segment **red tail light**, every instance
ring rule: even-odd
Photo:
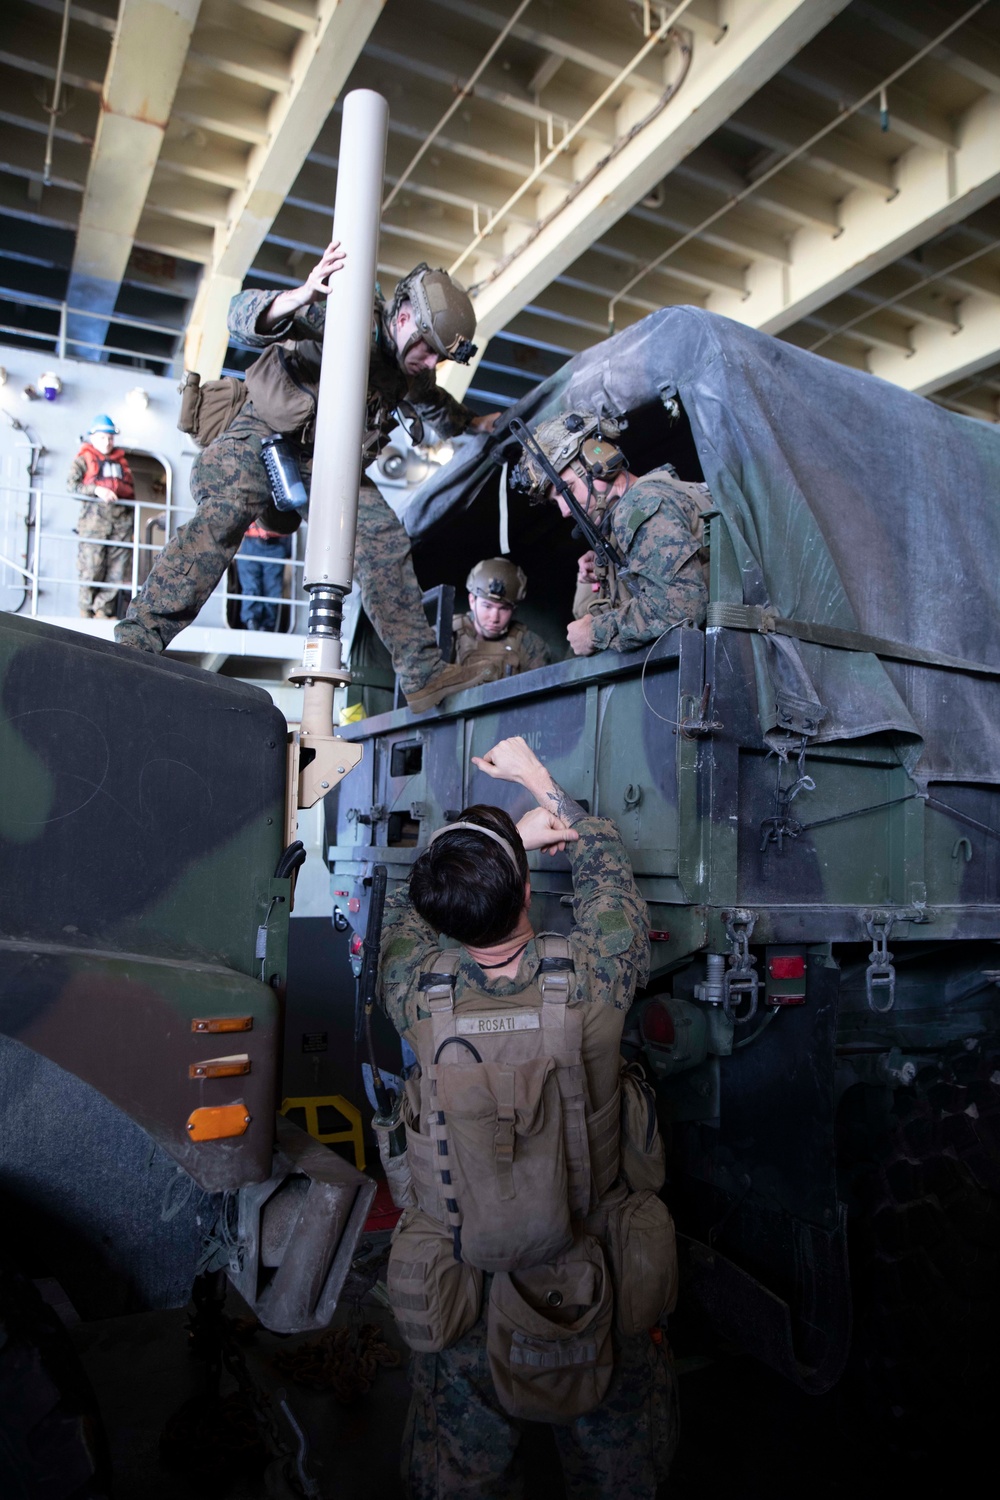
[[[349,949],[351,957],[359,957],[363,948],[363,937],[359,934],[355,934],[351,940]]]
[[[664,1047],[672,1047],[675,1041],[675,1030],[673,1020],[668,1009],[660,1002],[652,1001],[643,1012],[641,1022],[641,1029],[644,1039],[653,1045]]]
[[[777,980],[794,979],[803,978],[805,971],[805,960],[802,954],[771,957],[768,963],[768,972],[770,977]]]

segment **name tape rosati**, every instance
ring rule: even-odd
[[[536,1011],[520,1011],[506,1014],[467,1017],[458,1017],[457,1022],[457,1032],[461,1035],[481,1035],[537,1029],[540,1027],[540,1013]]]

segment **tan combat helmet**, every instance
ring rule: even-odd
[[[515,606],[525,599],[528,579],[522,569],[507,559],[495,558],[479,562],[471,571],[466,581],[466,588],[470,594],[497,603]]]
[[[397,356],[401,366],[408,351],[421,339],[441,357],[467,364],[478,350],[471,341],[476,329],[476,317],[470,298],[463,288],[442,269],[433,270],[422,262],[397,284],[389,311],[390,322],[394,319],[403,301],[408,301],[412,308],[416,329]]]
[[[624,455],[616,443],[621,428],[616,420],[584,411],[572,411],[542,421],[533,427],[531,434],[558,474],[569,468],[589,482],[594,479],[612,480],[627,466]],[[511,485],[537,503],[549,498],[550,482],[537,460],[527,449],[523,449],[519,460],[511,475]]]

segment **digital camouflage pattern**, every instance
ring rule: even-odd
[[[646,906],[636,887],[620,833],[609,819],[585,816],[574,824],[580,840],[566,845],[573,876],[573,928],[568,938],[575,967],[575,988],[571,1004],[608,1007],[618,1012],[618,1028],[637,988],[646,982],[649,963],[648,918]],[[420,978],[429,957],[442,947],[439,937],[410,904],[407,886],[398,887],[386,900],[380,963],[381,1004],[400,1035],[430,1014],[421,1003]],[[456,1005],[460,1005],[466,988],[500,999],[517,996],[536,982],[540,961],[535,940],[529,941],[513,979],[486,975],[463,949],[456,975]]]
[[[471,662],[483,665],[490,674],[484,681],[495,680],[550,664],[552,655],[545,641],[518,621],[513,621],[503,637],[493,640],[487,640],[479,636],[470,613],[455,617],[453,659],[460,664]]]
[[[618,830],[611,820],[586,816],[573,823],[580,839],[566,847],[573,874],[573,927],[568,940],[575,970],[571,1004],[585,1006],[583,1056],[593,1095],[610,1097],[616,1085],[622,1024],[637,987],[646,981],[649,962],[648,916]],[[522,1425],[505,1414],[497,1402],[486,1352],[486,1316],[443,1354],[414,1356],[412,1399],[402,1454],[407,1493],[418,1500],[451,1500],[470,1493],[506,1500],[520,1491],[513,1470]],[[619,1343],[611,1388],[598,1408],[568,1426],[554,1428],[570,1496],[653,1500],[657,1479],[665,1476],[674,1409],[666,1368],[647,1335]],[[381,1003],[400,1035],[430,1015],[422,1003],[421,975],[440,948],[439,936],[413,909],[404,886],[387,898],[380,961]],[[536,983],[540,959],[534,939],[527,946],[513,980],[485,973],[463,949],[455,978],[456,1008],[470,990],[498,1000],[518,996]],[[484,1277],[484,1308],[492,1278]]]
[[[609,575],[607,595],[595,594],[589,607],[593,617],[593,641],[596,649],[630,650],[656,640],[665,630],[686,619],[703,624],[708,600],[706,569],[702,559],[703,511],[711,507],[711,498],[705,485],[680,481],[667,470],[655,470],[635,482],[609,510],[605,528],[623,556],[624,566]],[[639,591],[633,595],[625,584],[626,577],[638,583]]]
[[[96,480],[87,483],[85,477],[94,464],[107,465],[112,473],[98,476],[101,483],[129,498],[135,493],[131,473],[122,449],[112,449],[105,455],[86,444],[72,461],[67,478],[67,489],[84,497],[76,529],[82,540],[77,550],[77,573],[81,583],[78,600],[81,615],[113,618],[117,609],[118,587],[94,588],[89,584],[102,583],[113,585],[129,584],[131,576],[132,549],[103,545],[113,541],[132,542],[134,529],[133,507],[98,498],[95,493]]]
[[[115,632],[119,643],[154,652],[163,650],[181,629],[192,622],[229,566],[250,523],[267,511],[269,527],[295,529],[299,518],[275,511],[260,454],[260,441],[272,431],[247,401],[227,431],[207,446],[192,468],[191,489],[197,512],[164,547],[143,587]],[[363,485],[359,512],[356,574],[366,611],[392,655],[404,692],[419,689],[441,668],[441,658],[425,617],[405,530],[374,487]],[[442,436],[455,436],[467,428],[473,415],[437,386],[432,371],[411,380],[398,368],[377,302],[369,374],[367,426],[374,453],[385,445],[398,403],[404,399]],[[237,295],[230,306],[229,327],[232,336],[250,347],[262,349],[295,339],[305,381],[318,378],[326,304],[314,304],[265,334],[254,331],[258,318],[278,293],[252,290]],[[311,434],[299,432],[305,446],[303,469],[307,478],[311,451]]]
[[[496,1401],[487,1354],[486,1315],[452,1347],[438,1354],[413,1354],[411,1361],[412,1396],[402,1447],[402,1476],[408,1500],[464,1500],[472,1494],[479,1500],[522,1500],[525,1477],[518,1462],[518,1447],[527,1425],[508,1416]],[[569,1500],[652,1500],[668,1473],[679,1436],[677,1384],[668,1349],[645,1333],[615,1342],[615,1365],[609,1390],[598,1408],[567,1425],[552,1425]]]
[[[77,549],[77,571],[81,584],[78,603],[81,614],[111,618],[115,616],[120,585],[130,589],[132,557],[131,547],[117,547],[106,544],[113,541],[133,542],[133,512],[131,508],[109,502],[94,499],[83,502],[76,529],[82,539]],[[105,588],[94,588],[92,584],[107,584]]]

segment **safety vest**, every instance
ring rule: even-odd
[[[118,498],[131,499],[135,496],[132,475],[123,450],[119,448],[113,448],[105,455],[88,443],[84,443],[77,456],[84,464],[84,471],[77,484],[81,487],[99,484],[112,490]]]
[[[504,637],[490,641],[479,636],[469,616],[464,615],[456,618],[454,656],[456,662],[463,665],[469,663],[489,669],[491,674],[489,680],[497,680],[514,675],[528,669],[523,650],[523,639],[526,628],[519,622],[513,622]]]
[[[575,1228],[608,1192],[619,1176],[620,1095],[616,1084],[611,1098],[592,1098],[583,1059],[584,1006],[571,1005],[574,967],[566,937],[546,933],[535,939],[541,959],[536,982],[514,997],[499,997],[466,987],[456,1005],[455,978],[460,956],[456,949],[438,952],[420,979],[421,1007],[429,1013],[406,1032],[420,1064],[420,1078],[407,1083],[407,1147],[418,1207],[452,1233],[456,1258],[479,1270],[501,1272],[538,1266],[555,1260],[573,1244]]]

